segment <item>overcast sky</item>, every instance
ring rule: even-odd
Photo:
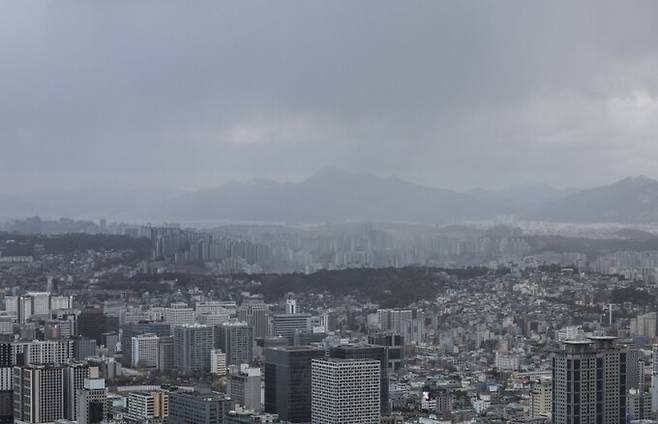
[[[590,186],[633,175],[658,176],[658,2],[552,1],[281,1],[4,1],[0,1],[0,193],[54,187],[110,186],[129,187],[164,185],[187,189],[215,186],[232,179],[270,178],[299,181],[325,166],[397,176],[431,186],[460,189],[543,182],[558,186]]]

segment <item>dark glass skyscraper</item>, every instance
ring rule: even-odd
[[[591,423],[614,424],[626,422],[626,349],[614,344],[615,337],[591,337],[587,340],[569,341],[564,342],[564,349],[553,354],[553,405],[552,418],[554,423],[559,424]]]
[[[278,414],[280,419],[294,423],[311,423],[311,392],[312,360],[326,357],[324,350],[306,346],[283,346],[265,350],[265,412]]]

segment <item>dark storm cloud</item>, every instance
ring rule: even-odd
[[[56,185],[73,186],[95,185],[141,186],[161,184],[183,187],[214,186],[232,178],[270,177],[295,180],[327,166],[397,175],[439,187],[497,186],[542,181],[559,185],[584,186],[636,174],[654,175],[658,151],[658,73],[658,5],[653,2],[389,2],[380,0],[355,2],[284,1],[210,2],[115,1],[107,2],[0,2],[0,191],[29,190]]]

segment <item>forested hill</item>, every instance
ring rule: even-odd
[[[386,307],[405,306],[422,299],[431,299],[450,286],[451,282],[464,278],[469,278],[485,275],[488,271],[483,268],[453,269],[445,269],[413,267],[396,269],[392,268],[370,269],[352,269],[337,271],[321,271],[311,274],[262,274],[245,277],[263,283],[253,291],[261,293],[265,296],[266,301],[275,301],[281,299],[287,292],[302,293],[326,293],[336,296],[344,296],[350,294],[368,297],[372,301]]]

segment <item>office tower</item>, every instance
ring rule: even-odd
[[[97,345],[101,345],[101,338],[102,334],[112,330],[108,321],[108,317],[103,312],[102,308],[94,307],[87,307],[83,309],[78,317],[78,333],[83,336],[94,339]]]
[[[32,315],[46,316],[50,314],[50,302],[51,296],[49,292],[29,292],[24,296],[32,299]]]
[[[496,351],[495,356],[495,366],[497,370],[505,372],[505,371],[510,372],[519,370],[521,362],[520,359],[520,355],[515,353],[510,352],[506,352]]]
[[[652,412],[654,413],[658,412],[658,344],[652,344],[651,365],[651,384],[650,391],[652,398],[651,405],[652,403]]]
[[[13,367],[2,367],[0,370],[0,392],[5,391],[12,391],[13,389],[12,383]]]
[[[141,322],[139,323],[135,323],[127,324],[122,327],[121,342],[121,350],[124,354],[123,359],[123,363],[128,366],[135,366],[131,363],[132,355],[132,337],[142,334],[148,333],[157,335],[159,337],[172,335],[171,325],[161,322]]]
[[[384,332],[371,335],[368,336],[368,343],[372,345],[383,346],[386,348],[388,361],[387,366],[389,373],[400,369],[404,361],[404,340],[402,336],[393,332]]]
[[[5,311],[6,311],[8,315],[13,316],[18,318],[18,296],[13,296],[6,295],[4,298]]]
[[[0,424],[6,424],[13,423],[13,393],[12,376],[13,372],[12,351],[12,347],[10,342],[0,342]]]
[[[107,390],[105,386],[105,380],[101,378],[86,378],[83,387],[77,394],[77,418],[78,424],[100,424],[107,416]]]
[[[657,331],[658,315],[655,311],[647,314],[640,315],[630,320],[630,331],[632,335],[641,336],[651,339],[657,335]]]
[[[626,398],[627,402],[627,414],[626,416],[629,423],[632,420],[643,420],[653,418],[652,409],[652,396],[650,392],[645,392],[635,388],[633,388],[628,391]]]
[[[247,322],[250,326],[254,328],[254,337],[257,338],[266,337],[269,333],[269,312],[268,305],[261,303],[247,303],[240,306],[238,315],[240,320]]]
[[[211,366],[210,370],[212,374],[220,376],[225,375],[227,370],[226,355],[221,349],[212,349],[210,354],[211,358],[210,360]]]
[[[75,327],[73,322],[68,320],[57,320],[53,319],[45,322],[45,328],[44,330],[46,339],[50,339],[65,338],[75,337]]]
[[[275,336],[280,336],[285,337],[288,341],[289,345],[294,345],[295,332],[300,331],[302,332],[311,330],[310,321],[311,323],[311,315],[306,313],[298,313],[296,314],[274,314],[272,320],[272,334]]]
[[[101,347],[105,347],[109,353],[116,353],[119,342],[119,333],[115,331],[111,332],[106,332],[101,335]]]
[[[73,338],[74,344],[74,356],[76,360],[84,360],[90,357],[96,356],[96,340],[82,336],[77,336]]]
[[[264,381],[265,379],[264,403],[266,412],[278,414],[280,419],[294,423],[307,423],[311,421],[311,360],[325,357],[325,350],[306,346],[280,346],[282,347],[269,348],[265,350]]]
[[[144,310],[140,307],[136,308],[129,307],[128,309],[122,309],[118,310],[119,322],[121,326],[131,323],[135,323],[147,321],[149,320],[149,316],[148,312]]]
[[[377,374],[380,376],[381,381],[379,385],[380,389],[380,402],[382,415],[386,415],[390,412],[389,401],[389,385],[387,369],[387,365],[388,361],[386,348],[382,346],[369,345],[363,344],[352,344],[348,345],[342,345],[332,349],[330,356],[335,358],[346,359],[369,359],[379,361],[381,368],[381,372]]]
[[[25,365],[36,364],[61,364],[69,361],[75,358],[75,341],[70,339],[66,340],[49,340],[43,341],[35,340],[26,342],[20,341],[12,343],[12,363],[18,364],[17,357],[20,353],[22,357]]]
[[[49,306],[50,311],[61,310],[67,310],[73,307],[73,296],[51,296],[50,299],[50,308]]]
[[[164,309],[164,321],[173,326],[177,326],[191,324],[195,324],[195,312],[193,308],[188,307],[188,305],[184,303],[174,303],[170,305],[170,307]]]
[[[246,322],[229,322],[215,328],[216,339],[215,340],[215,348],[221,349],[226,355],[226,361],[227,365],[233,365],[248,364],[253,361],[254,339],[253,332],[253,328],[249,326]]]
[[[409,344],[416,344],[422,342],[425,336],[424,315],[422,311],[418,310],[379,309],[378,314],[379,328],[384,331],[392,331],[403,336],[404,341]]]
[[[189,324],[180,326],[174,327],[174,365],[177,370],[187,373],[199,371],[210,371],[210,352],[213,348],[214,342],[214,335],[213,328],[208,326],[196,324]]]
[[[171,336],[163,336],[158,338],[158,370],[167,372],[174,368],[174,338]]]
[[[380,329],[386,331],[396,331],[399,335],[403,333],[402,329],[407,325],[405,324],[413,319],[413,312],[410,310],[386,309],[379,309],[377,312],[379,325]]]
[[[583,341],[564,341],[564,349],[554,353],[552,360],[553,366],[553,397],[552,418],[554,423],[559,424],[592,422],[606,424],[623,423],[626,415],[626,352],[614,344],[615,338],[602,336]]]
[[[90,377],[97,378],[98,376],[98,368],[91,368],[87,363],[81,362],[71,362],[63,366],[64,374],[64,384],[63,388],[64,396],[64,418],[71,420],[77,420],[77,394],[84,386],[85,379]]]
[[[79,316],[81,313],[81,311],[77,309],[59,309],[53,310],[51,314],[51,318],[59,323],[60,328],[62,329],[60,335],[62,337],[67,337],[65,332],[70,332],[70,336],[76,336],[79,334],[78,323]]]
[[[246,363],[239,366],[233,365],[229,366],[229,372],[227,380],[228,387],[227,392],[231,399],[235,404],[251,410],[258,411],[262,410],[261,403],[261,372],[260,368],[255,368],[249,367]]]
[[[312,424],[378,424],[380,419],[380,403],[381,361],[366,359],[347,359],[330,358],[326,359],[313,359],[312,364]]]
[[[13,401],[14,403],[13,387],[9,390],[0,390],[0,424],[9,424],[14,423],[13,408],[14,408]]]
[[[64,390],[64,367],[51,365],[32,365],[28,366],[15,366],[13,373],[14,401],[14,421],[19,424],[48,423],[65,417]]]
[[[231,408],[232,404],[230,400],[223,394],[208,391],[200,392],[197,391],[193,392],[175,392],[170,394],[170,407],[169,411],[168,424],[223,424],[223,418]]]
[[[51,310],[71,308],[72,301],[71,297],[53,296],[48,292],[29,292],[21,296],[5,296],[5,308],[7,312],[15,316],[18,323],[24,323],[33,316],[45,317],[50,316]]]
[[[0,368],[13,367],[14,364],[12,354],[12,342],[0,342]]]
[[[33,299],[30,297],[22,296],[17,298],[17,323],[24,324],[33,314]]]
[[[169,393],[161,391],[142,391],[138,392],[130,392],[127,401],[127,415],[129,419],[138,422],[145,422],[153,420],[165,420],[169,414]]]
[[[7,315],[3,316],[0,316],[0,335],[13,335],[14,323],[14,317]]]
[[[152,334],[143,334],[132,337],[131,350],[132,348],[131,356],[132,354],[131,363],[138,368],[157,368],[159,363],[159,336]]]
[[[552,412],[552,401],[553,397],[552,388],[552,382],[549,380],[543,380],[540,382],[533,385],[530,395],[530,417],[534,418],[537,417],[550,417]]]
[[[626,354],[626,390],[642,388],[640,387],[644,382],[644,362],[642,359],[642,354],[639,349],[632,347],[628,347]]]

